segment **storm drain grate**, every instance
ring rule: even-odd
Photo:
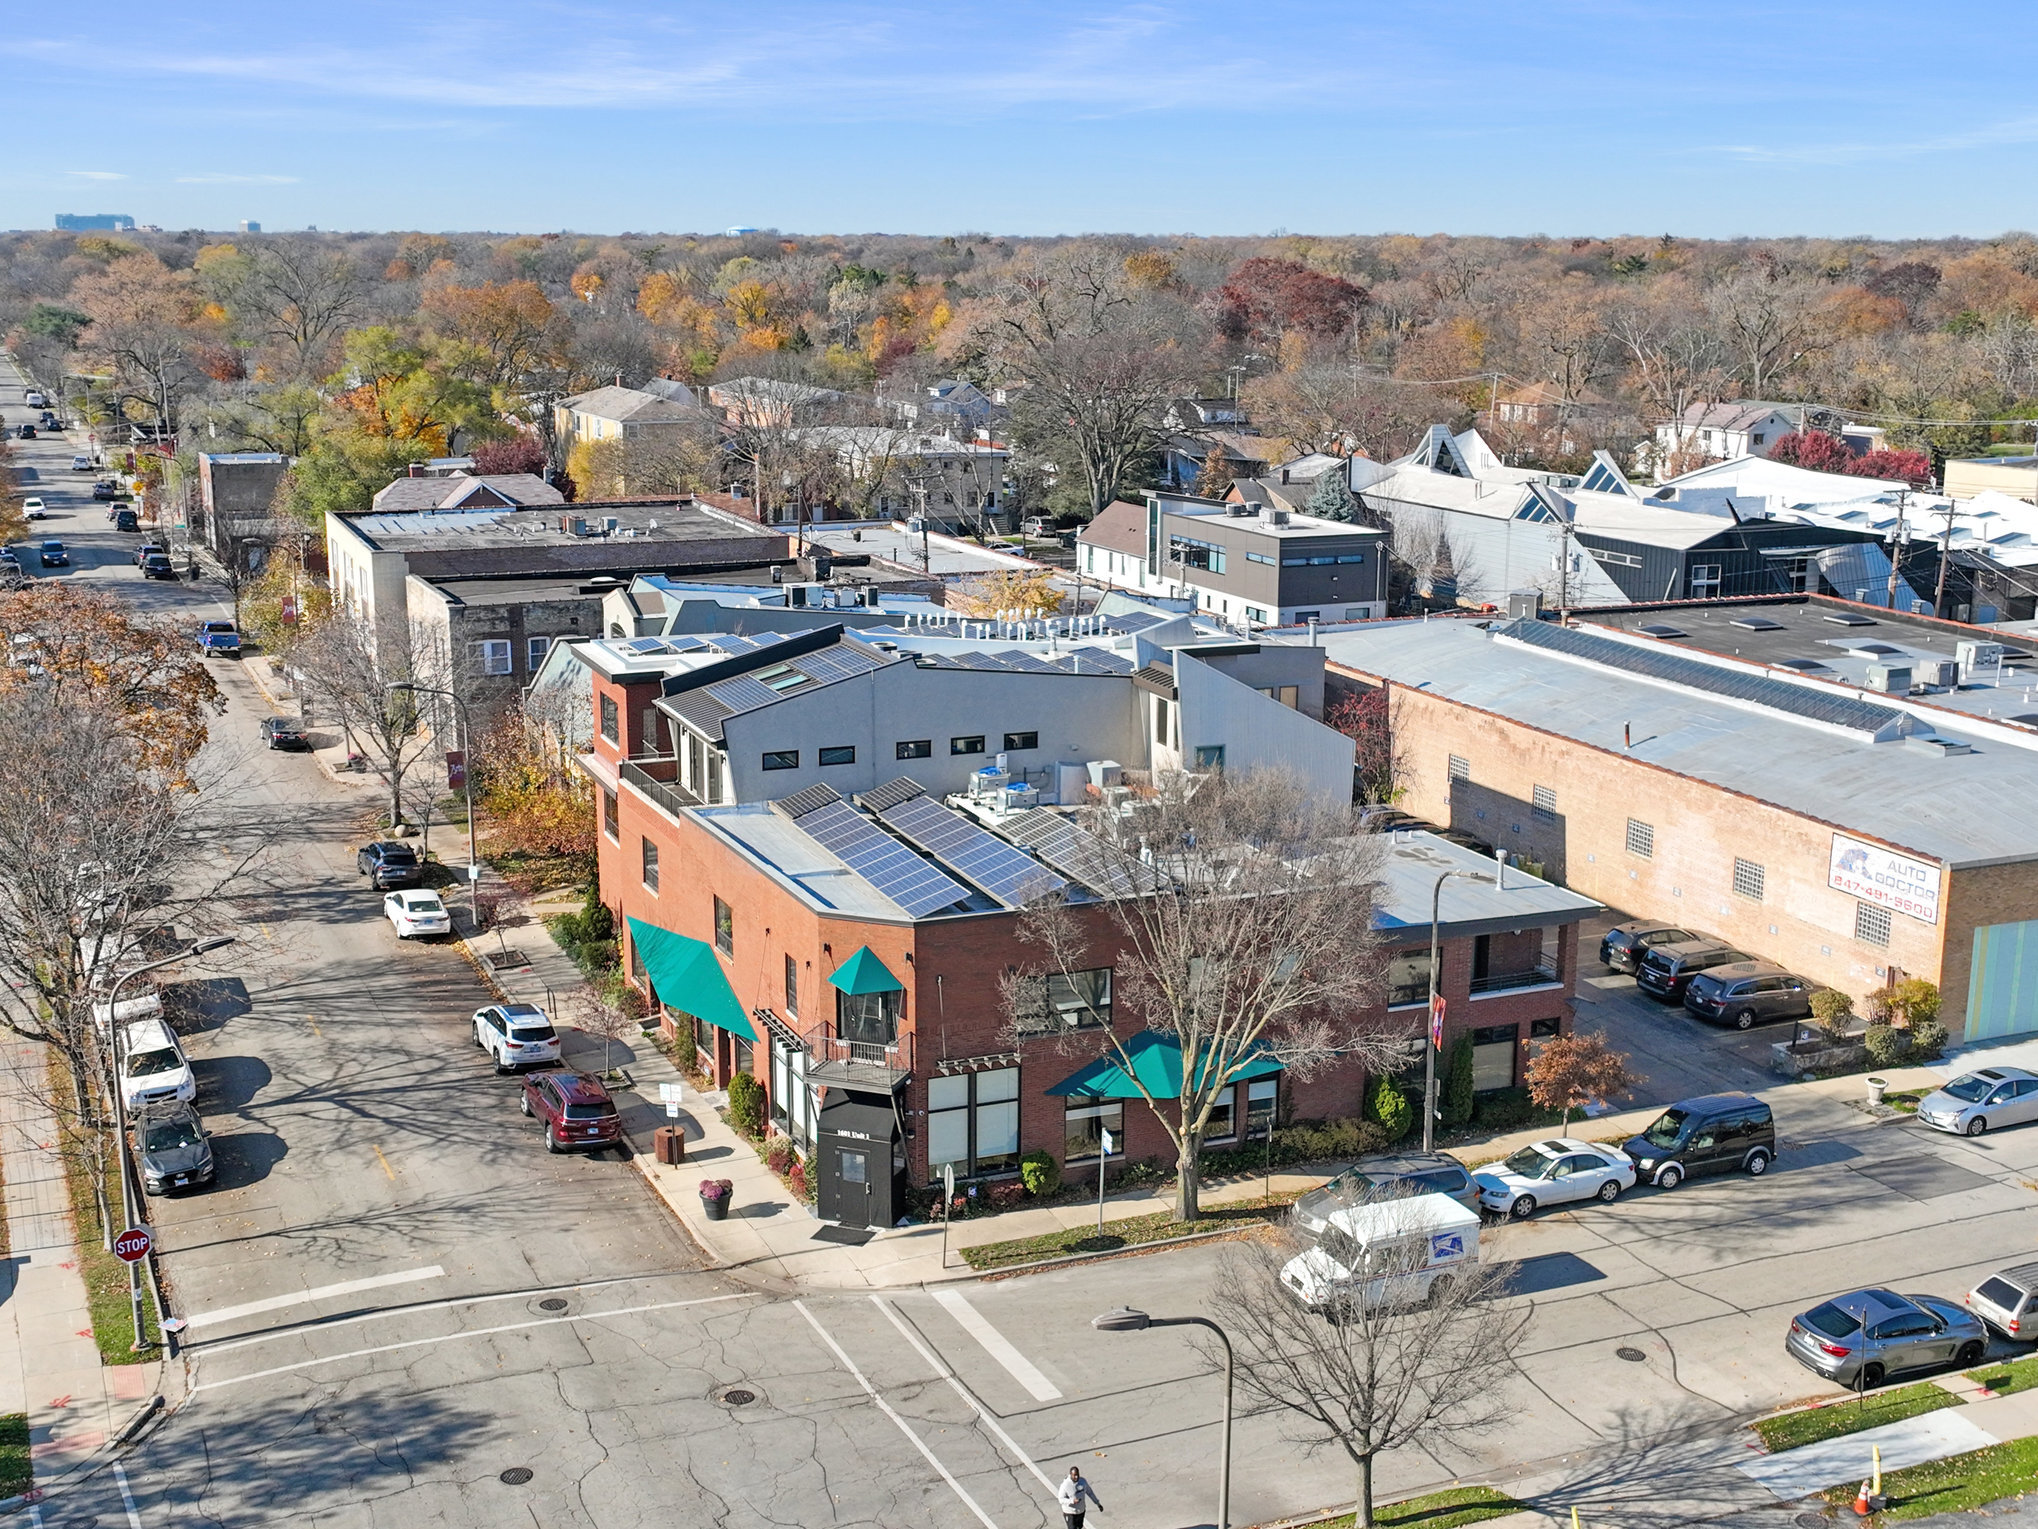
[[[1621,1346],[1616,1349],[1616,1355],[1619,1359],[1630,1362],[1644,1362],[1647,1356],[1643,1350],[1630,1346]]]
[[[733,1388],[722,1393],[721,1400],[727,1405],[734,1407],[747,1406],[756,1400],[755,1393],[747,1389],[739,1388]]]
[[[511,1467],[500,1472],[499,1479],[502,1483],[514,1486],[526,1485],[533,1480],[534,1472],[528,1467]]]
[[[542,1300],[538,1303],[541,1310],[552,1312],[565,1311],[570,1303],[563,1298],[553,1297]]]
[[[492,968],[499,971],[523,968],[531,964],[529,958],[520,948],[508,948],[494,953],[485,953],[486,958]]]

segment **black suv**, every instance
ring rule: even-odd
[[[1642,1134],[1628,1141],[1622,1149],[1635,1163],[1639,1180],[1668,1190],[1688,1176],[1743,1170],[1757,1177],[1766,1171],[1777,1153],[1772,1114],[1767,1104],[1747,1094],[1721,1094],[1684,1100],[1670,1106]]]
[[[1638,965],[1648,950],[1658,945],[1687,942],[1707,938],[1699,932],[1651,921],[1635,921],[1610,928],[1602,938],[1599,948],[1599,960],[1614,971],[1635,974]]]
[[[414,847],[404,843],[391,841],[376,841],[362,848],[357,855],[357,871],[368,876],[373,888],[382,889],[415,885],[421,877],[421,865]]]
[[[1680,1003],[1693,976],[1709,968],[1753,960],[1749,955],[1713,939],[1698,939],[1650,948],[1635,971],[1639,990],[1665,1003]]]

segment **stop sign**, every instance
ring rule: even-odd
[[[119,1235],[114,1241],[113,1251],[123,1262],[134,1263],[146,1258],[152,1246],[152,1240],[149,1232],[143,1228],[130,1228]]]

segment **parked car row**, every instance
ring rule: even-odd
[[[177,1034],[162,1011],[160,1000],[151,995],[120,1003],[116,1012],[95,1010],[103,1035],[109,1036],[114,1022],[120,1025],[119,1089],[131,1119],[134,1148],[145,1192],[150,1196],[212,1184],[216,1174],[209,1138],[195,1109],[197,1081]],[[140,1010],[140,1017],[128,1017],[131,1010]]]
[[[621,1119],[612,1097],[598,1077],[557,1068],[562,1054],[557,1031],[542,1008],[526,1004],[496,1004],[477,1011],[473,1017],[473,1042],[488,1054],[498,1075],[537,1067],[549,1070],[527,1072],[522,1081],[519,1105],[522,1115],[540,1121],[549,1153],[579,1149],[595,1151],[621,1142]]]
[[[1810,999],[1817,985],[1776,965],[1755,958],[1719,938],[1680,926],[1649,921],[1637,921],[1611,927],[1601,939],[1599,958],[1609,969],[1634,975],[1638,990],[1664,1003],[1680,1003],[1698,1019],[1746,1030],[1763,1023],[1804,1017],[1810,1013]]]

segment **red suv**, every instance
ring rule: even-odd
[[[537,1117],[544,1125],[547,1150],[555,1153],[576,1148],[595,1150],[620,1143],[622,1133],[619,1113],[601,1080],[589,1075],[554,1071],[528,1074],[522,1087],[521,1108],[524,1115]]]

